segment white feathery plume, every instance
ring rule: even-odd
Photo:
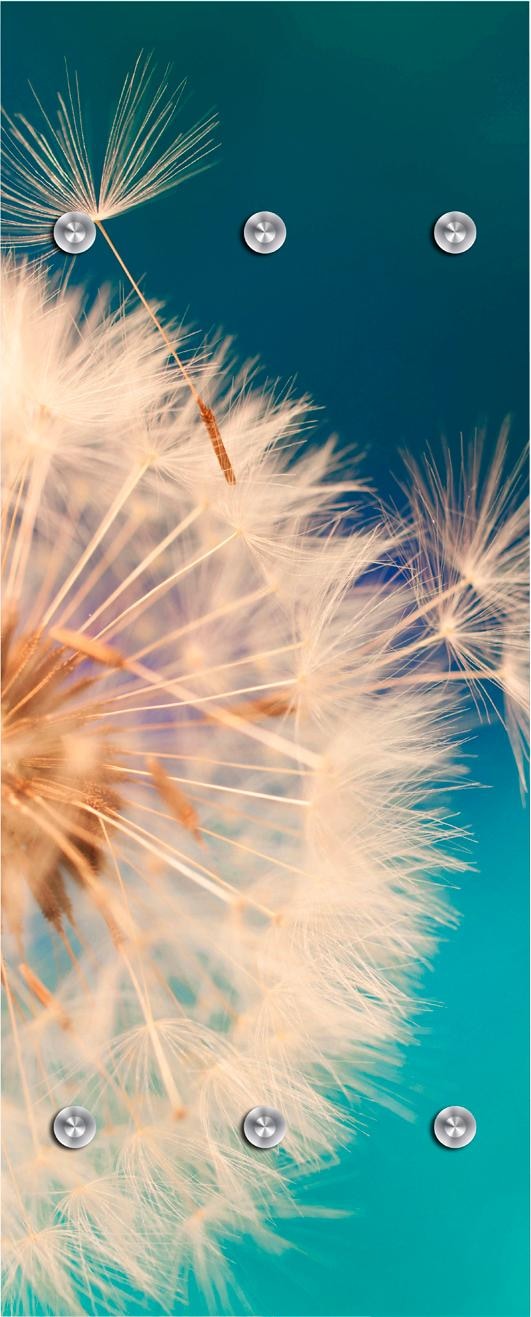
[[[234,471],[212,407],[205,402],[179,352],[169,328],[164,326],[155,307],[148,301],[105,228],[104,222],[160,195],[204,167],[203,160],[215,149],[212,137],[217,121],[212,115],[185,134],[173,135],[175,115],[184,85],[172,94],[168,87],[169,68],[161,82],[157,84],[151,60],[139,54],[132,73],[126,79],[119,98],[104,157],[99,193],[95,185],[86,141],[82,107],[77,76],[72,83],[67,73],[67,96],[59,95],[55,126],[34,91],[43,126],[37,130],[24,116],[6,117],[3,138],[4,171],[3,196],[3,242],[11,248],[51,248],[54,223],[63,214],[74,210],[88,215],[97,226],[179,370],[191,394],[227,483],[235,483]]]
[[[475,699],[496,708],[508,727],[523,787],[525,782],[522,748],[529,711],[528,654],[528,587],[529,577],[528,536],[529,503],[524,490],[525,450],[511,470],[506,470],[509,424],[505,421],[489,462],[484,455],[484,437],[477,435],[466,456],[462,450],[458,478],[448,452],[442,474],[430,457],[422,473],[414,462],[409,462],[413,483],[411,502],[413,524],[422,529],[418,536],[419,552],[413,571],[418,618],[425,630],[423,663],[403,679],[428,681],[438,649],[449,680],[470,682]],[[495,704],[488,688],[495,686],[501,690],[505,704],[505,716]]]
[[[7,128],[4,135],[5,183],[3,191],[6,222],[4,241],[9,246],[49,248],[51,231],[57,217],[70,210],[82,210],[95,221],[106,221],[152,199],[195,174],[215,148],[213,136],[218,121],[213,114],[185,133],[175,131],[175,118],[184,89],[184,82],[173,93],[169,87],[169,68],[158,83],[151,59],[139,55],[131,74],[126,78],[118,102],[105,151],[99,188],[94,179],[88,148],[78,78],[67,75],[66,94],[59,94],[55,124],[32,88],[42,122],[38,129],[20,113],[14,119],[6,115]]]
[[[81,472],[95,462],[113,463],[113,452],[109,453],[108,434],[112,427],[115,445],[129,441],[132,429],[148,428],[153,418],[159,422],[164,387],[169,405],[177,387],[166,369],[166,353],[154,328],[139,309],[120,307],[112,313],[104,294],[86,311],[81,289],[52,284],[44,267],[6,263],[2,272],[2,329],[4,345],[2,375],[4,461],[9,472],[8,486],[16,484],[17,473],[44,460],[53,464],[56,481],[66,465]]]

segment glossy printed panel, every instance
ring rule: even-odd
[[[4,1312],[26,1314],[131,1313],[229,1317],[525,1317],[527,1302],[528,944],[526,773],[527,571],[527,12],[522,4],[39,4],[4,4],[4,519],[3,982]]]

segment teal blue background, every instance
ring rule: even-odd
[[[236,336],[241,356],[259,355],[269,378],[292,378],[322,406],[318,434],[336,430],[343,444],[354,442],[367,452],[365,468],[384,495],[397,495],[401,447],[418,454],[444,432],[452,444],[486,422],[492,441],[506,412],[513,413],[511,444],[516,457],[527,432],[527,6],[523,3],[166,3],[5,3],[3,101],[10,110],[32,110],[27,78],[49,103],[64,81],[64,58],[79,72],[89,110],[89,138],[100,144],[109,125],[115,94],[140,48],[154,51],[160,64],[173,60],[176,80],[190,78],[183,126],[216,106],[221,119],[218,165],[150,206],[114,221],[108,228],[150,296],[166,298],[169,312],[187,316],[204,332],[221,325]],[[479,789],[464,795],[461,808],[477,839],[472,856],[477,869],[455,895],[462,926],[447,937],[422,990],[437,1006],[420,1020],[419,1045],[409,1050],[395,1086],[417,1119],[410,1123],[382,1108],[365,1108],[370,1138],[361,1137],[335,1170],[314,1181],[304,1200],[353,1212],[341,1221],[283,1223],[283,1232],[298,1248],[276,1261],[244,1243],[232,1249],[238,1280],[257,1314],[280,1317],[527,1317],[527,1248],[528,973],[527,826],[508,747],[496,726],[477,737]],[[448,1103],[463,1103],[477,1114],[478,1138],[456,1159],[429,1135],[433,1114]],[[478,227],[477,245],[459,262],[440,254],[429,237],[437,215],[454,207],[473,214]],[[288,241],[271,262],[252,256],[241,243],[241,224],[261,207],[280,212],[288,225]],[[84,279],[116,281],[116,267],[101,241],[78,270]],[[205,1311],[200,1295],[191,1295],[190,1315]],[[155,1312],[137,1296],[128,1311]]]

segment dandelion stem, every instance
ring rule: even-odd
[[[244,770],[250,773],[272,773],[276,775],[286,775],[299,777],[307,775],[307,770],[303,769],[288,768],[283,765],[276,764],[272,765],[240,761],[216,759],[202,754],[181,754],[162,752],[157,749],[155,757],[159,760],[168,760],[211,764],[220,767],[226,767]],[[120,749],[121,757],[137,757],[144,758],[148,752],[138,749],[127,749]],[[41,760],[49,764],[51,759]],[[34,762],[41,762],[36,756]],[[155,724],[156,730],[159,725]]]
[[[413,623],[417,622],[438,607],[441,603],[462,591],[467,582],[461,576],[458,581],[452,583],[444,589],[439,591],[419,605],[412,612],[407,612],[397,621],[380,633],[379,638],[379,644],[382,648],[388,640],[393,641],[402,632],[409,629]],[[373,651],[373,639],[358,648],[358,655]]]
[[[295,805],[304,808],[309,808],[309,801],[301,798],[295,798],[287,796],[279,796],[272,793],[260,792],[233,786],[171,775],[170,781],[186,785],[188,782],[192,785],[215,791],[225,792],[255,799],[271,800],[284,805]],[[130,776],[151,777],[151,774],[143,770],[128,768],[113,764],[106,763],[103,767],[107,770]]]
[[[209,712],[209,716],[222,724],[283,754],[314,769],[320,765],[320,756],[307,748],[265,728],[250,724],[245,719],[227,709],[218,709],[214,704]],[[141,677],[151,685],[157,685],[159,677],[146,666],[129,661],[126,668]],[[168,690],[176,694],[180,699],[194,706],[197,697],[172,679],[168,683]]]
[[[111,605],[158,557],[187,529],[197,520],[203,510],[202,506],[198,506],[167,534],[136,567],[90,615],[79,628],[79,632],[83,633],[89,625],[93,624],[97,617],[107,610]]]
[[[144,980],[144,990],[143,992],[124,946],[120,944],[120,951],[133,985],[144,1016],[163,1083],[167,1093],[174,1114],[184,1113],[184,1106],[175,1084],[164,1052],[160,1040],[157,1036],[148,992]],[[131,915],[126,888],[110,837],[103,818],[100,818],[100,824],[113,864],[124,901]]]
[[[200,826],[199,831],[203,834],[229,845],[243,852],[264,860],[269,864],[273,864],[277,867],[305,878],[313,877],[305,870],[297,866],[281,860],[276,856],[268,854],[249,846],[245,843],[236,841],[233,837],[224,834],[217,831]]]
[[[130,474],[114,500],[86,548],[77,561],[71,572],[51,603],[43,619],[43,627],[47,626],[62,601],[78,578],[129,497],[148,467],[149,463],[144,463]]]
[[[198,869],[194,869],[188,864],[179,861],[173,856],[181,854],[164,842],[153,843],[152,835],[138,825],[126,824],[124,820],[107,814],[82,800],[75,802],[79,808],[110,824],[114,828],[136,841],[139,845],[159,859],[163,860],[172,868],[195,883],[209,891],[227,904],[234,904],[235,897],[241,901],[241,893],[229,883],[215,875],[216,881],[209,881]],[[246,898],[246,903],[260,910],[271,918],[276,918],[275,912],[255,901]],[[150,779],[152,774],[146,774]],[[211,872],[204,869],[205,873]],[[205,866],[199,866],[202,870]]]
[[[230,534],[197,557],[184,564],[149,590],[127,607],[98,632],[94,638],[99,640],[108,633],[114,634],[117,630],[122,631],[124,625],[128,625],[138,611],[150,606],[161,593],[169,588],[179,579],[207,559],[233,541],[238,535],[238,531],[232,531]],[[122,620],[126,618],[130,619],[125,624]]]
[[[108,718],[146,711],[187,706],[193,703],[194,707],[220,699],[231,698],[237,695],[247,694],[286,686],[293,686],[292,677],[280,680],[222,691],[203,696],[195,695],[193,697],[169,702],[147,705],[125,707],[98,714],[99,718]],[[171,691],[171,679],[165,678],[156,678],[155,689]],[[135,696],[150,688],[144,687],[137,691],[131,692],[131,696]],[[113,703],[115,699],[111,697],[107,703]],[[126,696],[115,697],[122,699]]]
[[[176,680],[182,681],[196,677],[202,679],[213,674],[254,663],[260,663],[263,659],[291,652],[302,647],[301,642],[294,642],[289,644],[251,654],[233,661],[194,670],[179,675]],[[100,706],[136,697],[148,689],[154,689],[154,687],[138,686],[132,690],[120,691],[100,702]],[[159,688],[165,689],[171,679],[171,675],[167,674],[160,677],[158,684]],[[248,689],[263,689],[263,687],[253,687]],[[218,698],[218,696],[211,695],[206,698]],[[281,683],[275,682],[270,685],[276,685]]]
[[[35,461],[28,484],[28,489],[24,505],[22,517],[14,544],[9,576],[5,593],[7,599],[20,593],[24,579],[42,492],[47,472],[47,459],[42,457]]]
[[[449,669],[445,671],[426,671],[422,669],[416,672],[405,674],[390,678],[366,689],[373,691],[401,685],[434,684],[450,681],[478,681],[482,682],[499,680],[501,674],[498,669],[483,669],[479,670],[469,669]]]
[[[11,514],[9,528],[5,537],[2,558],[2,570],[4,570],[8,555],[13,531],[16,523],[20,502],[26,479],[29,457],[25,458],[17,482],[18,486]],[[9,513],[9,500],[6,498],[6,506],[4,516],[4,521],[6,524]]]
[[[261,814],[260,819],[265,828],[270,828],[275,835],[280,834],[300,840],[302,833],[301,829],[288,826],[277,819],[273,820]],[[240,808],[236,808],[226,801],[216,802],[216,812],[224,818],[233,819],[241,819],[249,821],[255,821],[255,816]],[[135,801],[135,807],[147,813],[170,819],[172,817],[145,804]],[[187,790],[187,796],[201,805],[205,804],[205,797],[200,792]],[[150,788],[151,784],[148,779],[139,780],[138,785]]]
[[[167,634],[163,635],[137,651],[131,656],[131,660],[139,660],[160,647],[174,641],[213,621],[226,616],[240,608],[259,601],[269,596],[273,591],[273,586],[264,586],[224,604],[217,608],[201,615]]]
[[[227,483],[234,485],[236,480],[233,468],[223,442],[213,410],[205,403],[195,386],[190,374],[173,345],[164,327],[129,270],[100,220],[96,219],[96,224],[106,241],[130,283],[160,334],[170,354],[176,363],[192,395],[197,406],[219,464]]]
[[[135,534],[142,520],[142,513],[134,510],[124,523],[121,530],[115,533],[111,545],[103,551],[91,571],[87,574],[61,616],[62,626],[67,622],[79,606],[99,582],[105,572],[120,555],[125,547]]]

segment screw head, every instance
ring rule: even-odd
[[[81,1148],[89,1144],[94,1138],[96,1131],[96,1123],[94,1118],[88,1110],[80,1106],[69,1106],[60,1110],[54,1118],[53,1127],[53,1132],[57,1141],[67,1148]]]
[[[274,1108],[266,1106],[257,1106],[248,1112],[244,1119],[243,1126],[243,1132],[247,1142],[258,1148],[272,1148],[281,1142],[286,1132],[286,1122],[281,1112]]]
[[[433,1127],[436,1139],[445,1147],[455,1149],[468,1145],[475,1137],[477,1128],[474,1116],[468,1109],[458,1106],[450,1106],[441,1110],[435,1118]]]
[[[250,216],[244,225],[244,240],[250,249],[260,254],[268,254],[276,251],[284,244],[287,233],[286,226],[282,218],[273,212],[261,211]]]
[[[90,216],[82,212],[67,212],[56,221],[53,232],[56,245],[63,251],[73,255],[87,251],[93,244],[96,237],[96,227]]]
[[[477,234],[476,226],[471,217],[462,212],[446,212],[436,221],[433,232],[435,240],[440,249],[450,254],[459,254],[468,250],[475,243]]]

